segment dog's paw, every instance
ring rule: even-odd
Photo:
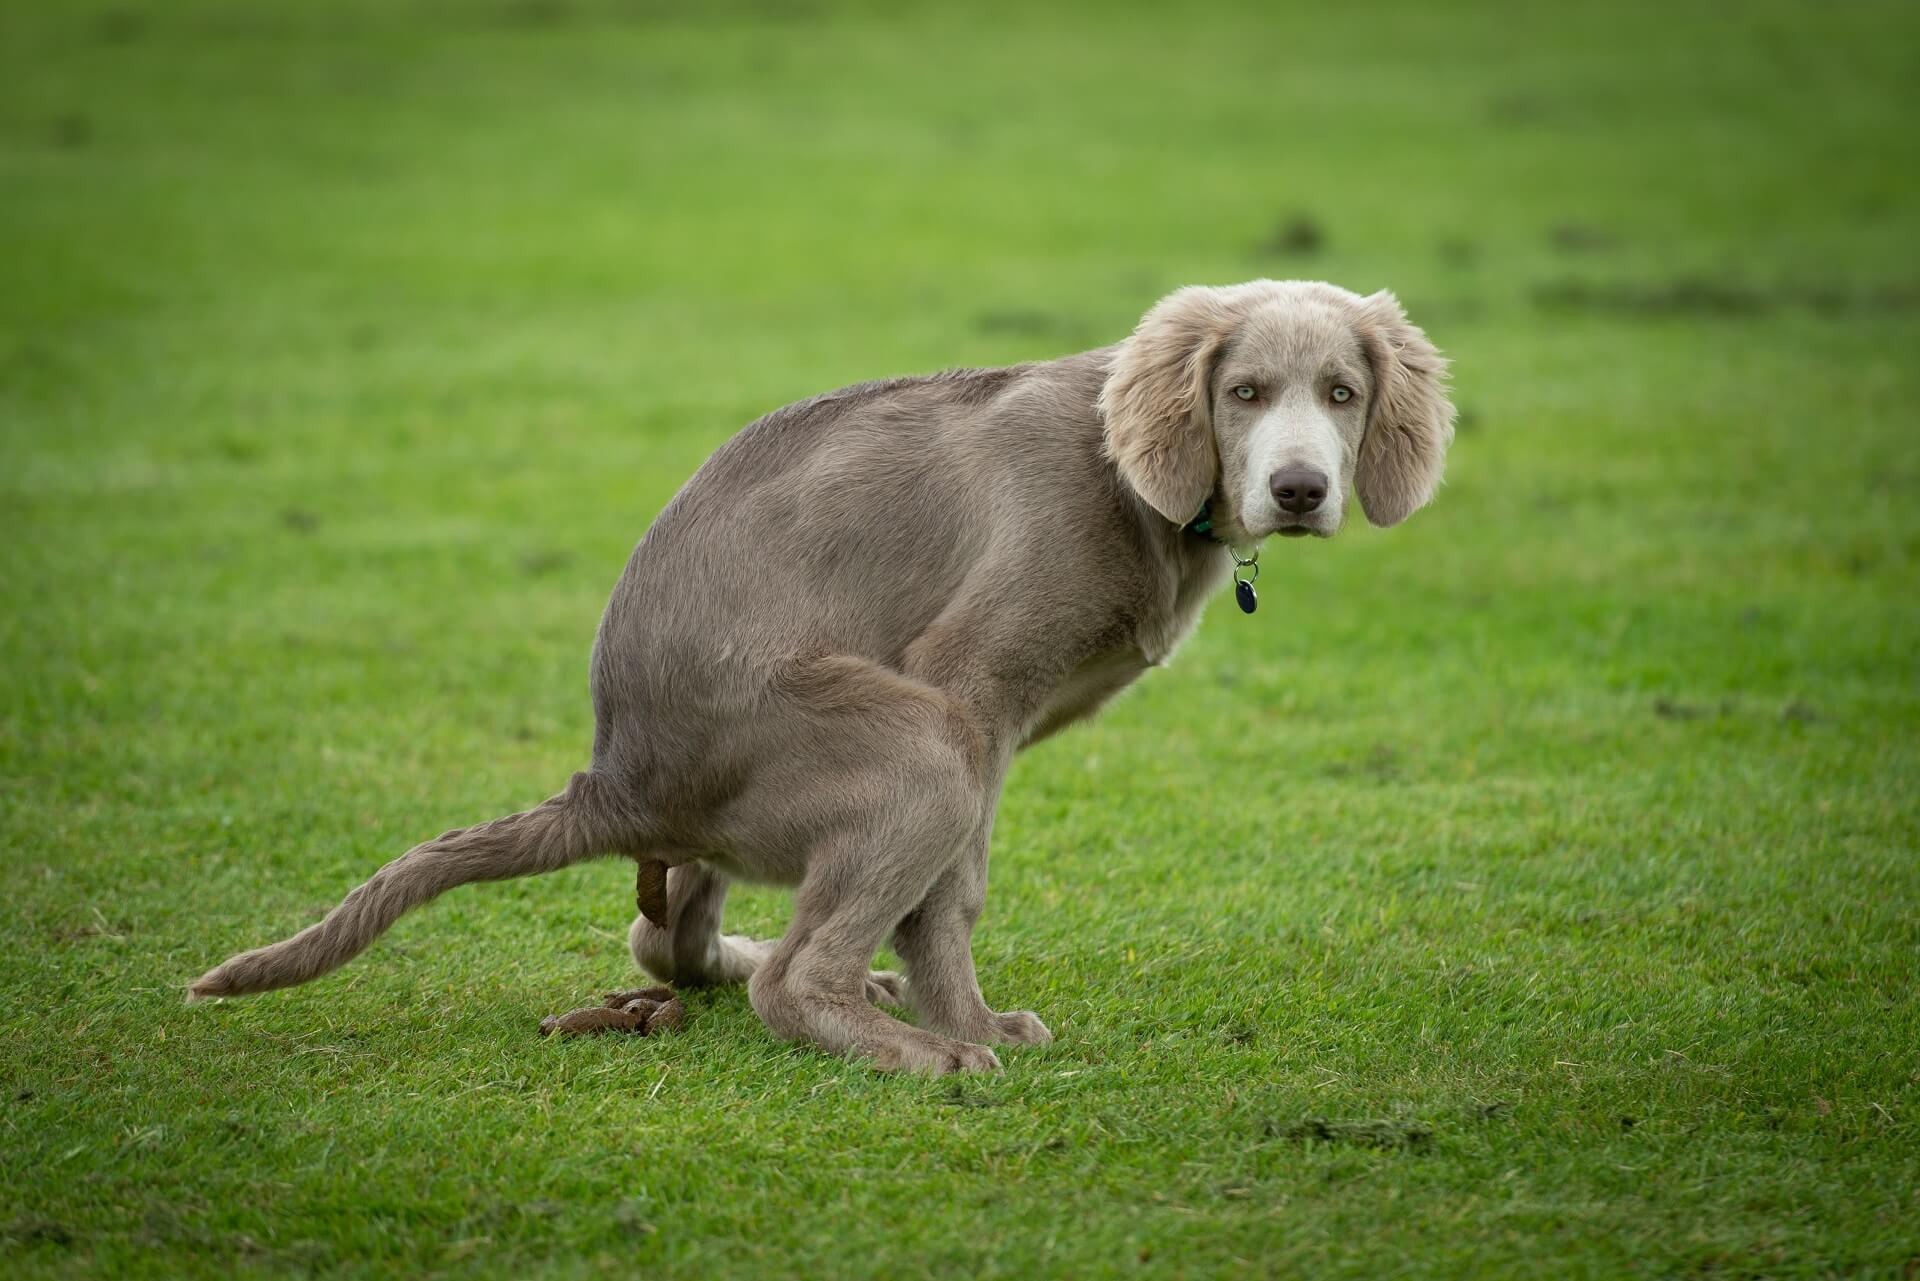
[[[1016,1011],[992,1015],[992,1021],[998,1040],[1013,1044],[1038,1045],[1050,1044],[1053,1040],[1051,1032],[1035,1013],[1029,1011]]]
[[[932,1036],[899,1039],[889,1044],[866,1047],[856,1053],[882,1071],[906,1071],[934,1075],[945,1075],[958,1072],[999,1072],[1001,1065],[996,1055],[986,1046]]]

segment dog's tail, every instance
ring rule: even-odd
[[[589,772],[576,773],[566,791],[534,808],[473,827],[455,829],[409,850],[355,889],[320,922],[283,941],[233,956],[189,985],[188,1000],[249,994],[300,984],[335,970],[357,955],[404,913],[454,887],[470,883],[514,878],[556,870],[590,857],[631,847],[633,837],[606,793],[604,776]]]

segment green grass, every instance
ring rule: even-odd
[[[1089,8],[1081,13],[503,0],[279,5],[0,5],[0,1266],[10,1275],[1344,1276],[1909,1276],[1920,1266],[1920,434],[1920,170],[1920,11],[1908,4],[1530,7]],[[540,800],[586,760],[586,651],[604,598],[648,519],[718,441],[777,404],[872,375],[1049,357],[1115,339],[1167,288],[1267,275],[1392,287],[1455,360],[1464,421],[1442,500],[1401,529],[1268,548],[1257,617],[1220,603],[1187,649],[1103,717],[1022,757],[1005,792],[977,961],[991,1001],[1041,1011],[1059,1038],[990,1079],[895,1079],[773,1041],[737,990],[697,994],[677,1039],[545,1042],[534,1024],[629,975],[630,870],[618,863],[452,894],[324,982],[243,1002],[185,1008],[183,982],[232,951],[289,933],[416,839]],[[740,891],[729,924],[778,932],[784,895]],[[1296,216],[1321,232],[1316,251],[1268,244]]]

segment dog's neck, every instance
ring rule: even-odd
[[[1234,562],[1234,590],[1236,603],[1243,613],[1252,614],[1257,608],[1257,599],[1254,584],[1259,575],[1259,549],[1257,545],[1244,556],[1230,543],[1220,538],[1214,531],[1212,516],[1212,505],[1210,501],[1203,504],[1198,515],[1182,529],[1183,536],[1203,539],[1226,549]]]
[[[1207,603],[1227,579],[1234,563],[1230,548],[1210,532],[1195,531],[1192,522],[1185,526],[1173,524],[1130,491],[1126,491],[1147,559],[1163,586],[1146,598],[1156,604],[1138,618],[1137,643],[1147,662],[1155,667],[1165,662],[1196,626]]]

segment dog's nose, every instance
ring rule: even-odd
[[[1303,514],[1316,510],[1326,498],[1328,480],[1324,472],[1312,468],[1294,467],[1275,471],[1270,477],[1270,489],[1279,506],[1288,513]]]

